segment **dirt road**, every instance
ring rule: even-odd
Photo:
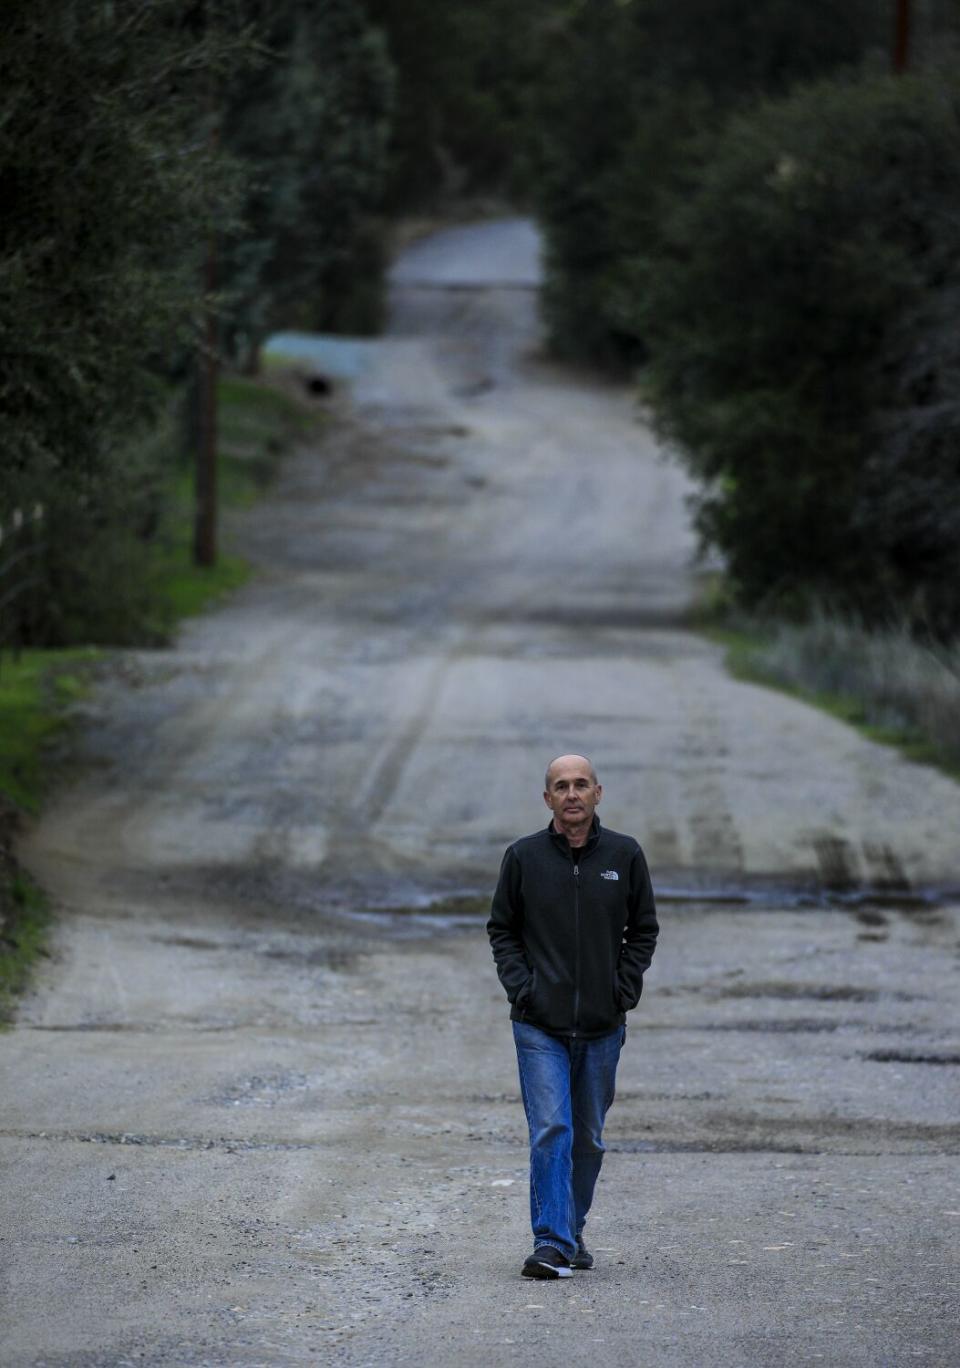
[[[787,698],[727,679],[718,650],[682,626],[695,581],[683,475],[663,457],[624,391],[537,361],[537,242],[527,224],[508,222],[467,228],[415,245],[397,265],[390,336],[375,344],[313,346],[328,372],[349,376],[325,442],[290,459],[275,494],[234,530],[262,573],[224,609],[189,626],[175,650],[131,655],[92,700],[85,729],[86,774],[25,841],[24,857],[64,907],[55,956],[0,1048],[1,1363],[10,1365],[549,1364],[592,1365],[957,1364],[960,907],[940,890],[960,881],[960,788]],[[661,899],[664,933],[641,1009],[632,1017],[591,1236],[598,1267],[560,1285],[528,1285],[516,1275],[526,1247],[525,1139],[506,1018],[478,911],[506,843],[546,819],[538,792],[545,760],[568,748],[592,754],[607,788],[600,816],[643,840]]]

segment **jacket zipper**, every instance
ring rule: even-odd
[[[576,1036],[579,1025],[580,985],[580,924],[579,901],[579,863],[575,861],[573,866],[575,899],[574,904],[575,956],[575,980],[573,1036]]]

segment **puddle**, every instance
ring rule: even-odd
[[[877,1050],[860,1055],[862,1059],[872,1062],[931,1065],[938,1066],[960,1066],[960,1052],[932,1052],[885,1050]]]
[[[629,1140],[605,1141],[606,1149],[611,1152],[665,1154],[698,1153],[756,1154],[768,1153],[799,1154],[819,1152],[814,1148],[791,1142],[721,1140],[711,1141]]]
[[[481,893],[468,892],[440,895],[425,893],[411,897],[399,904],[387,900],[358,907],[345,907],[338,909],[346,918],[385,926],[402,935],[406,928],[452,929],[466,927],[475,928],[490,916],[490,892]]]
[[[885,911],[920,914],[936,913],[941,907],[960,901],[960,888],[952,885],[892,888],[866,884],[840,887],[828,885],[759,885],[748,888],[735,886],[705,887],[655,884],[657,904],[687,904],[717,908],[738,907],[763,911],[837,908],[854,912],[864,924],[878,926],[886,925]]]
[[[255,923],[262,926],[270,922],[308,933],[353,925],[361,934],[364,926],[399,941],[461,929],[476,929],[488,918],[494,878],[484,885],[426,885],[411,879],[384,878],[367,886],[317,880],[317,876],[270,864],[183,868],[165,873],[163,894],[181,897],[198,892],[236,907],[256,907]],[[691,886],[657,882],[656,899],[662,907],[699,914],[734,910],[761,915],[783,911],[834,910],[849,914],[868,933],[885,936],[891,915],[898,913],[924,926],[942,918],[941,908],[960,902],[960,891],[943,887],[893,891],[867,887],[842,891],[806,886],[770,883]],[[202,950],[233,948],[188,931],[158,938],[167,944]],[[124,888],[132,893],[144,891],[135,871],[124,871]],[[260,952],[281,959],[285,949],[274,945]],[[343,947],[345,953],[363,950],[363,941]],[[850,1001],[871,1000],[857,989]],[[156,880],[151,878],[148,892],[156,897]],[[333,969],[349,966],[330,962]]]
[[[880,937],[884,936],[890,913],[899,913],[925,925],[941,920],[940,908],[960,899],[960,892],[944,888],[889,892],[867,887],[848,891],[800,888],[724,889],[702,889],[656,886],[656,898],[659,906],[688,907],[698,912],[735,908],[760,914],[810,909],[852,913],[857,921]],[[336,913],[348,920],[379,925],[401,937],[426,929],[476,927],[489,917],[491,888],[447,893],[405,891],[402,900],[385,893],[382,899],[358,904],[343,902],[336,907]],[[869,989],[839,987],[820,991],[774,989],[762,996],[809,997],[813,1000],[875,1001]]]
[[[161,936],[157,935],[149,938],[157,943],[192,949],[207,950],[218,950],[229,948],[224,942],[211,940],[206,938],[183,935]]]
[[[710,888],[699,889],[656,885],[657,905],[725,910],[734,907],[761,913],[809,909],[851,912],[865,927],[882,928],[889,924],[888,913],[899,913],[925,920],[938,916],[940,908],[960,899],[960,890],[936,888],[888,891],[866,886],[848,890],[794,887],[766,887],[754,889]],[[489,916],[491,889],[443,894],[427,892],[407,894],[403,901],[391,901],[389,893],[380,901],[357,907],[343,906],[337,910],[347,917],[365,920],[401,921],[454,926],[475,925]],[[870,990],[837,988],[815,993],[816,998],[871,1002]]]
[[[847,985],[800,985],[788,982],[762,982],[757,984],[739,983],[717,990],[715,994],[719,998],[738,999],[769,998],[780,1000],[871,1003],[886,1000],[891,1000],[912,1002],[917,1000],[916,995],[894,991],[887,991]]]
[[[675,1029],[710,1032],[750,1032],[776,1034],[827,1033],[847,1028],[864,1029],[869,1028],[869,1023],[855,1019],[839,1020],[805,1019],[793,1019],[749,1020],[725,1023],[682,1023]]]
[[[22,1022],[18,1024],[18,1029],[39,1032],[66,1033],[73,1032],[134,1033],[153,1033],[160,1029],[156,1024],[140,1022],[101,1022],[55,1023],[50,1024]]]

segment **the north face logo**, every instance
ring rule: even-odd
[[[619,877],[618,873],[614,870],[605,870],[601,872],[601,878],[614,881],[618,881]]]

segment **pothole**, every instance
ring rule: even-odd
[[[268,1075],[252,1075],[238,1080],[221,1091],[199,1099],[208,1105],[223,1106],[246,1106],[273,1107],[285,1095],[306,1090],[310,1086],[306,1075],[289,1071],[284,1071]]]

